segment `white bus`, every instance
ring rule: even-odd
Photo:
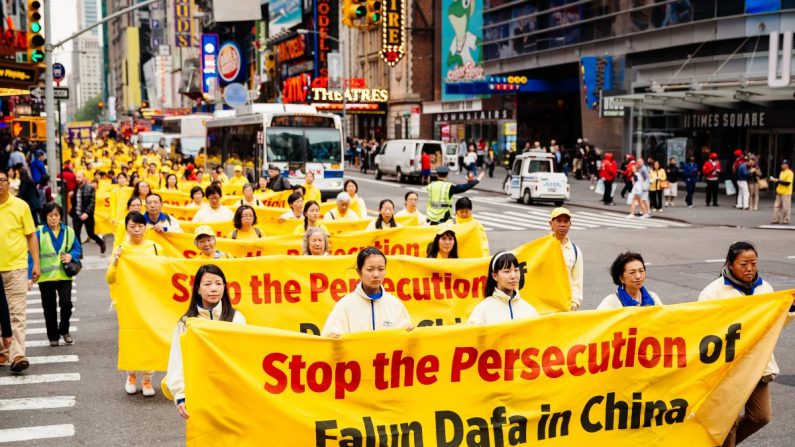
[[[318,113],[311,105],[253,104],[237,109],[235,117],[211,119],[207,124],[206,161],[208,170],[222,164],[228,176],[233,176],[234,165],[242,165],[246,176],[254,184],[260,176],[268,177],[268,165],[277,165],[284,176],[293,184],[303,184],[306,172],[312,172],[315,176],[315,183],[322,193],[324,199],[335,195],[341,191],[344,180],[344,148],[341,118],[335,114]]]
[[[206,114],[193,114],[195,115],[172,116],[164,118],[163,123],[163,132],[170,141],[172,149],[172,154],[178,154],[186,157],[190,156],[195,157],[205,145],[206,137],[206,124],[212,117],[212,115]]]

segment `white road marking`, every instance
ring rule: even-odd
[[[46,328],[27,328],[26,333],[27,335],[38,334],[46,334]],[[70,332],[76,332],[78,331],[78,327],[76,326],[71,326],[70,328]]]
[[[35,298],[33,299],[28,299],[26,302],[27,306],[35,305],[40,306],[41,306],[41,299],[39,298]],[[78,301],[76,296],[71,298],[72,303],[74,303]]]
[[[38,288],[34,288],[31,290],[26,292],[27,295],[38,295],[40,294],[40,290]],[[77,292],[76,288],[72,288],[71,292],[74,294]]]
[[[49,346],[49,341],[45,339],[46,340],[26,340],[25,344],[26,348],[41,347],[45,347]]]
[[[34,410],[60,408],[74,407],[75,403],[75,396],[52,396],[50,397],[22,398],[10,399],[0,399],[0,411],[25,410]]]
[[[575,224],[572,225],[572,229],[580,230],[579,229],[597,228],[601,225],[588,223],[584,223],[578,220]],[[522,219],[528,219],[528,213],[522,213],[514,211],[506,211],[501,214],[518,217]],[[542,216],[534,215],[536,221],[540,223],[545,225],[545,228],[549,228],[548,220],[548,216]]]
[[[27,314],[38,313],[43,314],[43,309],[39,302],[38,306],[30,307],[27,308]],[[76,307],[73,307],[72,311],[74,315],[76,311]],[[56,313],[60,314],[60,309],[58,308]],[[76,321],[76,319],[72,319],[69,321]]]
[[[795,259],[795,256],[787,256],[787,259]]]
[[[511,230],[515,231],[527,229],[527,227],[522,227],[518,225],[514,224],[507,224],[499,219],[490,217],[480,214],[473,214],[474,218],[481,222],[481,223],[493,228],[494,227],[503,229],[507,230]]]
[[[41,324],[46,323],[46,320],[42,319],[28,319],[27,321],[27,325],[37,324]],[[70,318],[70,323],[79,322],[79,318]],[[27,311],[30,312],[30,310]]]
[[[27,441],[41,439],[47,439],[63,437],[69,437],[74,436],[75,430],[73,424],[64,424],[60,425],[54,425],[29,427],[6,429],[0,429],[0,443]]]
[[[356,180],[357,182],[361,181],[367,183],[371,183],[388,186],[396,188],[403,188],[403,185],[396,183],[377,180],[372,179],[364,177],[352,176],[346,176],[349,178]]]
[[[78,355],[55,355],[53,356],[40,356],[28,357],[29,362],[31,365],[36,364],[70,363],[79,361]]]
[[[541,223],[536,223],[527,217],[521,218],[506,216],[500,213],[483,212],[474,214],[477,220],[481,220],[488,221],[490,225],[496,226],[500,224],[514,230],[529,229],[539,229],[544,230],[549,228],[548,225]]]
[[[707,263],[721,263],[725,262],[725,259],[708,259],[703,262]]]
[[[80,380],[80,373],[61,373],[59,374],[46,374],[30,375],[12,376],[0,377],[0,386],[29,384],[50,383],[59,382],[76,381]]]

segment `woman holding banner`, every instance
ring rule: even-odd
[[[122,221],[117,224],[116,230],[114,234],[114,244],[119,245],[126,239],[127,235],[126,223]],[[133,196],[128,199],[127,204],[127,212],[129,213],[134,211],[140,213],[143,206],[143,201],[138,197]]]
[[[233,220],[233,222],[235,229],[227,236],[231,239],[244,240],[256,240],[264,236],[263,231],[256,227],[257,221],[256,211],[250,205],[241,205],[236,211]]]
[[[143,202],[146,198],[151,192],[150,185],[146,182],[141,180],[136,182],[131,197],[136,197],[140,198]]]
[[[754,246],[747,242],[735,242],[730,247],[720,276],[701,291],[698,301],[766,294],[774,292],[773,287],[759,276],[757,268],[758,255]],[[771,355],[760,380],[745,403],[744,413],[737,418],[723,444],[724,447],[734,447],[769,423],[772,418],[772,410],[769,385],[776,377],[780,371],[775,358]],[[795,317],[795,303],[789,310],[787,322]]]
[[[322,228],[316,227],[310,227],[305,233],[303,239],[303,247],[302,254],[310,256],[326,256],[330,254],[330,245],[328,236]]]
[[[263,176],[261,176],[258,180],[258,185],[256,189],[256,193],[259,194],[267,194],[272,192],[268,187],[268,178]]]
[[[173,173],[168,173],[165,178],[165,187],[164,189],[172,191],[179,191],[178,184],[178,180],[177,176]]]
[[[420,226],[427,225],[427,221],[425,216],[417,210],[418,197],[418,193],[410,191],[405,194],[404,199],[404,209],[397,212],[395,216],[398,217],[412,215],[416,215]]]
[[[456,234],[449,226],[440,226],[434,239],[427,249],[427,258],[436,259],[458,259],[458,248]]]
[[[379,204],[379,216],[368,224],[366,230],[378,230],[386,228],[395,228],[399,226],[395,221],[394,216],[394,203],[389,199],[384,199]]]
[[[173,334],[167,372],[161,384],[161,389],[166,397],[174,401],[179,413],[184,419],[188,419],[189,415],[186,409],[184,373],[180,343],[180,336],[186,331],[186,322],[188,318],[197,318],[230,322],[245,325],[246,321],[243,315],[232,306],[224,273],[220,268],[212,264],[207,264],[200,267],[196,273],[192,289],[191,299],[186,313],[181,317]]]
[[[254,197],[255,187],[252,183],[248,183],[243,186],[242,192],[244,196],[238,203],[238,205],[247,205],[251,207],[258,206],[262,206],[262,204],[259,200]]]
[[[320,228],[327,234],[329,234],[328,228],[325,225],[321,220],[320,213],[320,207],[318,202],[312,200],[305,202],[303,212],[303,223],[297,226],[294,232],[295,235],[302,235],[311,228]]]
[[[610,309],[629,307],[663,305],[656,293],[647,291],[645,287],[646,272],[644,260],[640,254],[631,252],[620,253],[611,266],[610,271],[614,284],[618,286],[616,292],[610,294],[597,306],[597,310]]]
[[[322,201],[322,196],[320,191],[318,187],[314,184],[315,174],[311,172],[307,172],[305,176],[305,180],[303,186],[305,192],[303,196],[305,201],[309,201],[313,200],[319,203]]]
[[[287,201],[290,208],[290,210],[286,212],[279,217],[280,220],[301,219],[303,216],[304,200],[303,196],[301,192],[294,192],[290,194]]]
[[[117,278],[117,268],[120,257],[125,254],[136,254],[159,255],[163,253],[163,247],[152,241],[145,240],[146,224],[146,220],[142,213],[133,211],[127,214],[125,218],[125,226],[127,230],[127,239],[113,250],[111,261],[106,274],[107,283],[110,285],[116,284]],[[142,374],[142,392],[145,397],[151,397],[155,395],[155,391],[152,384],[153,371],[144,371]],[[125,384],[125,390],[128,394],[133,395],[137,393],[137,371],[127,371],[127,376]],[[128,287],[135,287],[132,284]]]
[[[222,191],[221,186],[214,184],[210,184],[205,191],[205,196],[208,200],[209,206],[202,207],[194,216],[192,221],[202,223],[220,222],[232,220],[234,217],[234,213],[228,208],[221,204]]]
[[[397,298],[384,290],[383,284],[387,262],[386,257],[378,248],[368,247],[358,253],[356,263],[356,270],[360,280],[355,290],[338,301],[325,323],[320,335],[336,338],[343,334],[390,329],[403,328],[409,330],[413,329],[408,311],[402,302]]]
[[[185,208],[191,208],[196,209],[204,207],[206,205],[204,202],[204,192],[201,186],[195,186],[190,189],[191,202]]]
[[[358,207],[358,216],[367,216],[367,208],[364,199],[358,195],[358,185],[355,180],[349,179],[344,182],[343,190],[349,194],[351,204],[356,203]]]
[[[468,320],[469,325],[489,325],[517,319],[533,318],[538,316],[536,309],[520,297],[519,290],[524,281],[523,273],[518,260],[512,252],[502,252],[495,255],[490,261],[484,289],[484,299],[473,310]]]
[[[361,220],[360,215],[355,211],[350,208],[351,202],[351,198],[348,192],[342,192],[338,193],[336,200],[336,207],[325,214],[324,220],[335,220],[346,221]]]

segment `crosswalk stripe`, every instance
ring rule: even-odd
[[[649,222],[645,219],[630,220],[623,217],[616,216],[614,219],[606,216],[602,216],[594,213],[584,212],[578,212],[574,218],[583,220],[587,222],[598,223],[603,226],[632,229],[646,229],[650,227],[661,228],[666,226],[653,222]]]
[[[474,217],[482,223],[492,229],[495,227],[508,230],[519,230],[526,229],[515,225],[507,225],[501,222],[495,222],[488,218],[479,214],[475,214]]]
[[[46,320],[42,319],[28,319],[27,321],[27,325],[37,324],[41,324],[46,323]],[[70,318],[70,323],[79,322],[79,318]]]
[[[37,334],[46,334],[46,328],[27,328],[26,330],[26,334],[30,335]],[[71,326],[70,328],[70,332],[76,332],[78,331],[78,327],[76,326]]]
[[[38,313],[42,313],[43,315],[43,308],[40,306],[40,302],[38,306],[36,306],[27,308],[27,314]],[[72,311],[74,315],[76,311],[76,307],[73,307]],[[60,314],[60,310],[59,308],[56,310],[58,314]],[[75,321],[77,320],[73,319],[69,321]]]
[[[686,223],[675,221],[669,219],[663,220],[660,219],[656,220],[649,221],[666,227],[690,227],[691,225]],[[616,213],[605,211],[600,213],[607,216],[616,216]],[[623,217],[622,215],[617,217]]]
[[[483,212],[475,215],[477,219],[483,219],[492,222],[496,222],[503,225],[511,224],[514,226],[508,226],[508,228],[515,229],[547,229],[548,226],[541,223],[535,223],[528,219],[520,219],[506,216],[500,213]]]
[[[49,341],[45,339],[46,340],[26,340],[25,345],[26,348],[44,347],[48,347],[49,345]]]
[[[79,360],[78,355],[56,355],[52,356],[38,356],[28,357],[29,362],[31,365],[36,364],[44,364],[65,363],[69,363],[78,362]]]
[[[29,299],[25,302],[28,306],[35,305],[41,306],[41,299],[39,298],[35,298],[33,299]],[[72,296],[71,300],[73,304],[74,303],[78,301],[77,297]]]
[[[25,410],[33,410],[61,408],[75,407],[75,396],[52,396],[50,397],[20,398],[10,399],[0,399],[0,411]]]
[[[0,386],[34,384],[74,381],[80,381],[80,373],[60,373],[58,374],[42,374],[30,375],[12,376],[0,377]]]
[[[507,211],[502,214],[517,217],[521,219],[525,219],[534,220],[540,223],[545,225],[545,228],[549,229],[548,220],[548,215],[545,214],[541,216],[534,214],[530,214],[528,215],[513,211]],[[575,224],[572,225],[572,229],[578,230],[592,228],[597,228],[600,226],[596,224],[584,223],[578,220]]]
[[[26,293],[28,296],[33,295],[40,295],[40,290],[38,289],[33,289],[31,290],[26,292]],[[72,294],[75,294],[77,292],[76,288],[72,288],[71,290]]]
[[[63,437],[69,437],[74,436],[75,432],[74,425],[70,424],[63,424],[57,425],[39,426],[7,429],[0,429],[0,443],[27,441],[41,439],[47,439]]]
[[[634,223],[640,224],[649,227],[664,228],[672,226],[670,221],[658,220],[660,219],[646,218],[642,219],[638,218]],[[620,215],[613,213],[603,212],[601,213],[583,212],[586,216],[590,216],[596,219],[606,219],[612,221],[619,219],[622,219],[626,224],[627,220],[626,215]]]

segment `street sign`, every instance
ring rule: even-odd
[[[54,100],[64,100],[69,99],[69,89],[65,87],[64,88],[56,87],[52,90],[54,90]],[[39,99],[44,98],[45,94],[45,89],[42,87],[30,87],[29,92],[30,96]]]
[[[59,83],[65,79],[65,68],[63,64],[59,63],[54,63],[52,66],[53,78],[56,83]]]

